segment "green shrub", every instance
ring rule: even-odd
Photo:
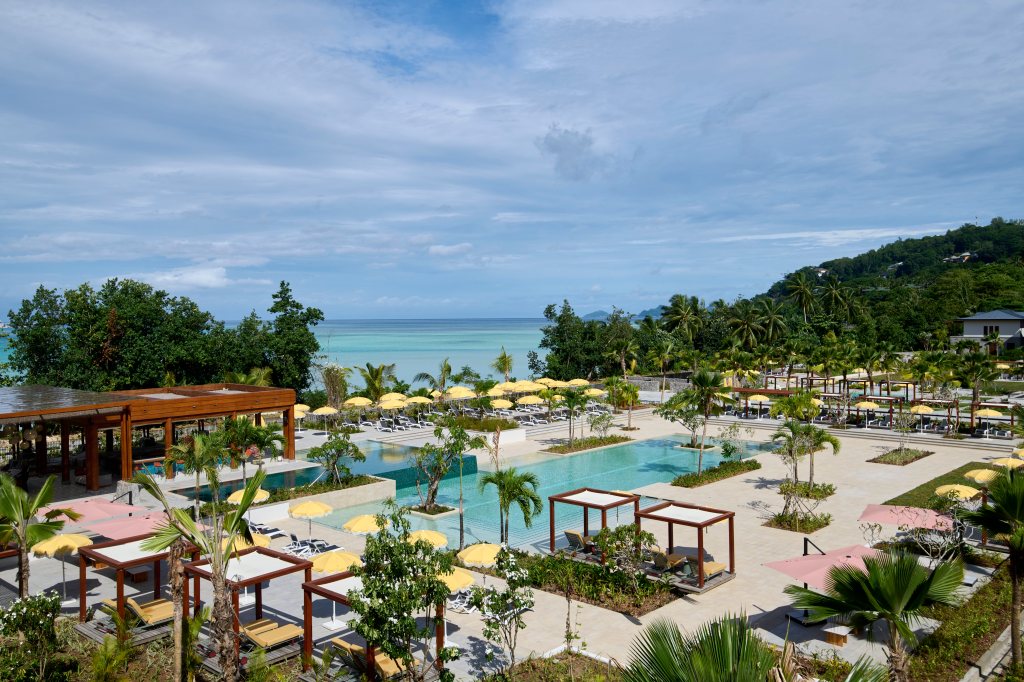
[[[814,513],[792,512],[787,514],[779,513],[773,515],[765,525],[769,527],[803,533],[812,533],[829,525],[832,519],[831,515],[826,513],[818,514]]]
[[[549,447],[544,451],[560,454],[568,454],[594,448],[612,445],[630,441],[633,440],[629,437],[618,435],[609,435],[604,437],[594,436],[576,439],[570,444],[566,443]]]
[[[271,491],[268,499],[259,505],[253,505],[252,508],[318,494],[357,487],[375,482],[373,477],[365,475],[358,475],[336,483],[332,483],[323,481],[294,488],[279,488]],[[200,516],[209,516],[215,511],[226,512],[235,509],[236,505],[229,503],[225,500],[221,500],[218,507],[211,502],[204,503],[200,507]]]
[[[869,462],[886,464],[900,466],[904,466],[918,460],[933,454],[933,452],[929,451],[911,448],[896,448],[886,452],[879,456],[869,460]]]
[[[55,622],[60,613],[60,597],[54,591],[16,600],[6,609],[0,613],[0,672],[4,681],[9,682],[63,680],[77,668],[77,662],[58,652],[58,641]]]
[[[484,418],[462,415],[454,418],[454,423],[462,428],[466,430],[489,432],[494,432],[499,428],[504,431],[519,428],[519,424],[513,420],[493,417],[486,417]]]
[[[801,498],[818,501],[826,499],[835,493],[836,490],[834,484],[822,483],[816,483],[812,486],[807,482],[794,483],[793,481],[788,480],[779,485],[779,494],[784,496],[791,495]]]
[[[673,480],[672,485],[688,488],[699,487],[720,480],[757,470],[762,467],[761,463],[755,459],[747,459],[743,460],[725,460],[716,466],[704,470],[699,474],[693,472],[679,475]]]

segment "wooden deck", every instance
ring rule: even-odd
[[[688,594],[702,594],[723,584],[735,579],[736,575],[728,572],[724,572],[711,579],[705,581],[703,588],[697,586],[696,582],[690,579],[669,575],[668,582],[672,588]]]
[[[74,629],[82,636],[101,644],[108,635],[116,635],[116,629],[112,621],[107,618],[98,618],[84,623],[76,623]],[[167,624],[149,628],[137,628],[132,631],[132,642],[135,647],[144,646],[151,643],[171,636],[171,625]]]
[[[295,642],[265,651],[265,663],[270,666],[283,662],[292,658],[301,657],[302,653],[301,639]],[[219,676],[223,674],[211,647],[205,643],[201,643],[196,646],[204,657],[204,667]],[[240,668],[245,672],[253,660],[253,651],[240,651]]]

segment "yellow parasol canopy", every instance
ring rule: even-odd
[[[944,485],[939,487],[935,490],[935,494],[939,496],[950,496],[955,499],[963,501],[971,499],[981,493],[978,489],[964,485],[954,484],[952,485]]]
[[[909,409],[912,414],[929,414],[935,411],[932,408],[926,405],[921,404],[913,406]]]
[[[527,381],[516,381],[513,386],[513,390],[517,392],[533,392],[543,390],[546,386],[537,382]]]
[[[505,391],[497,387],[493,387],[487,391],[487,396],[494,398],[499,398],[505,395]]]
[[[569,388],[569,383],[562,381],[554,381],[548,385],[548,388],[552,389],[565,388]]]
[[[515,390],[516,382],[503,382],[498,384],[494,388],[500,389],[504,391],[511,391]]]
[[[232,504],[240,504],[245,492],[244,488],[236,491],[227,497],[227,501]],[[269,492],[261,488],[259,488],[256,493],[253,500],[254,503],[258,503],[266,501],[270,496]]]
[[[815,406],[821,406],[825,403],[820,399],[816,398],[812,398],[811,401]]]
[[[259,547],[268,547],[270,544],[270,537],[253,532],[252,537],[253,542],[249,543],[241,535],[234,537],[232,551],[237,551],[254,546]],[[231,540],[230,538],[224,538],[221,545],[223,550],[227,551]]]
[[[994,470],[988,469],[975,469],[965,473],[964,477],[977,483],[982,484],[990,483],[1001,475],[1000,473]]]
[[[433,397],[434,399],[439,398],[444,395],[441,391],[436,390],[432,390],[429,395]]]
[[[981,409],[974,414],[979,417],[998,417],[1003,416],[1003,413],[994,409],[987,408]]]
[[[539,397],[535,395],[527,395],[516,400],[517,404],[522,405],[535,405],[544,403],[544,400]]]
[[[375,515],[365,514],[354,517],[343,525],[343,529],[349,532],[357,534],[367,534],[377,532],[379,528]],[[385,527],[390,524],[385,520]]]
[[[308,412],[310,408],[308,405],[299,403],[293,406],[296,411]]]
[[[567,382],[568,385],[574,387],[581,387],[588,386],[591,384],[588,380],[581,378],[575,378]]]
[[[996,369],[1002,369],[1000,370],[1010,369],[1010,365],[1005,363],[998,363],[995,365]]]
[[[288,513],[294,518],[318,518],[327,515],[333,511],[333,507],[322,502],[313,500],[300,503],[289,508]]]
[[[497,555],[501,549],[500,545],[489,543],[479,543],[481,544],[472,545],[459,552],[457,556],[464,563],[468,565],[485,566],[492,566],[496,563]]]
[[[343,404],[348,407],[365,407],[373,404],[373,401],[368,398],[361,396],[358,396],[347,399]]]
[[[432,530],[420,530],[409,533],[408,540],[411,544],[421,540],[427,542],[437,549],[448,546],[448,538],[442,533]]]
[[[325,416],[329,416],[338,414],[338,410],[333,407],[326,406],[315,409],[311,413],[315,415]]]
[[[402,409],[406,407],[406,402],[402,400],[387,400],[379,403],[379,408],[386,410],[393,410]]]
[[[442,574],[437,577],[453,592],[458,592],[466,589],[472,585],[475,581],[473,574],[459,567],[454,567],[451,573]]]
[[[357,555],[353,553],[337,550],[320,554],[314,557],[312,561],[312,569],[319,573],[339,573],[348,570],[354,566],[361,566],[364,564]]]
[[[1013,452],[1014,455],[1020,456],[1024,456],[1024,448],[1019,448],[1021,449],[1015,449]]]
[[[537,383],[547,386],[555,382],[555,380],[547,377],[543,377],[534,381]]]
[[[295,411],[294,414],[294,419],[298,420],[303,419],[307,416],[307,413],[302,411]]]
[[[606,391],[596,388],[589,388],[583,391],[585,396],[592,397],[599,397],[605,395]]]
[[[382,395],[380,398],[380,402],[383,402],[393,400],[405,400],[406,398],[405,394],[394,392],[393,392]]]
[[[1015,469],[1024,465],[1024,459],[1019,459],[1006,457],[1004,458],[1000,458],[992,461],[991,464],[1010,469]]]
[[[492,407],[499,409],[508,409],[513,406],[513,402],[503,399],[496,399],[491,402]]]
[[[81,547],[93,544],[93,541],[87,536],[80,534],[69,533],[67,534],[59,534],[45,540],[39,542],[32,546],[32,552],[37,556],[55,557],[74,553]]]
[[[433,402],[429,398],[422,396],[414,396],[405,400],[406,404],[429,404]]]
[[[470,387],[459,385],[449,387],[446,392],[448,395],[467,394],[474,394],[474,391]]]
[[[860,401],[854,404],[857,409],[875,410],[879,409],[879,405],[872,401]]]
[[[748,401],[753,402],[768,402],[771,400],[767,396],[760,394],[756,394],[748,397]]]
[[[551,397],[551,401],[554,402],[561,402],[565,400],[565,396],[557,394],[552,396]]]

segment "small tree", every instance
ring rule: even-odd
[[[699,411],[693,406],[677,398],[678,394],[655,409],[655,414],[674,423],[678,423],[690,433],[690,438],[687,448],[698,448],[698,435],[703,423],[703,418]]]
[[[908,411],[902,411],[893,413],[893,422],[892,427],[898,436],[898,452],[905,452],[908,448],[909,436],[913,433],[915,424],[915,415]]]
[[[81,515],[69,509],[49,509],[40,521],[35,518],[40,515],[40,510],[50,503],[54,495],[55,476],[48,477],[39,491],[34,497],[30,497],[27,491],[17,486],[13,478],[6,474],[0,472],[0,545],[11,543],[15,544],[18,550],[18,563],[17,576],[20,599],[29,597],[29,551],[37,543],[55,536],[64,526],[65,521],[56,519],[61,516],[75,521]]]
[[[633,430],[632,423],[632,414],[634,407],[639,403],[639,389],[637,385],[630,383],[626,383],[620,389],[620,395],[627,408],[627,425],[626,430]]]
[[[647,579],[644,570],[644,564],[656,542],[655,536],[651,533],[640,529],[634,522],[611,528],[607,527],[602,529],[595,538],[595,544],[605,558],[606,571],[623,575],[627,580],[636,605],[640,605],[641,586]]]
[[[592,414],[588,416],[587,420],[592,433],[596,432],[599,437],[603,438],[607,437],[609,431],[613,424],[614,417],[610,414],[601,412]]]
[[[332,429],[326,442],[320,446],[311,448],[308,455],[309,459],[316,461],[324,468],[327,475],[327,482],[338,486],[352,479],[351,469],[345,461],[358,462],[363,462],[366,458],[364,453],[352,442],[348,433],[336,429]]]
[[[562,405],[567,408],[569,425],[569,444],[571,445],[573,441],[574,431],[574,419],[579,416],[581,412],[586,406],[589,399],[580,390],[568,389],[563,392],[564,399]]]
[[[506,674],[514,668],[516,661],[516,649],[519,632],[526,627],[522,614],[534,607],[534,598],[528,571],[519,567],[515,552],[505,547],[497,555],[496,572],[505,582],[504,587],[500,589],[492,584],[484,588],[474,587],[472,594],[472,604],[479,609],[483,622],[485,637],[490,641],[507,652],[509,665],[501,670]]]
[[[519,472],[514,467],[487,473],[480,477],[478,484],[481,493],[488,485],[494,485],[497,489],[499,509],[500,541],[504,544],[509,542],[509,532],[510,510],[513,504],[517,505],[521,512],[526,528],[531,528],[533,519],[543,511],[543,502],[537,491],[539,480],[534,472]]]

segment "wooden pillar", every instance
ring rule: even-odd
[[[308,590],[304,588],[303,593],[303,670],[308,671],[310,666],[310,662],[312,657],[313,641],[312,598],[312,593]],[[260,605],[260,598],[259,585],[257,585],[257,604]],[[259,619],[259,612],[257,612],[257,619]]]
[[[166,419],[164,422],[164,432],[165,458],[169,457],[173,444],[173,423],[171,419]],[[168,463],[165,467],[165,478],[173,478],[174,474],[173,463]]]
[[[122,471],[121,475],[121,479],[128,482],[133,476],[132,427],[130,417],[126,408],[121,415],[120,435]]]
[[[125,616],[124,580],[124,569],[118,568],[116,571],[116,601],[118,616],[123,619]]]
[[[254,423],[257,427],[262,425],[262,414],[260,413],[255,413],[254,416]]]
[[[705,579],[704,570],[704,535],[702,527],[698,527],[697,553],[698,575],[698,587],[703,588]]]
[[[95,423],[91,419],[87,422],[85,430],[86,450],[86,489],[89,491],[94,491],[99,489],[99,463],[98,440],[98,431]]]
[[[105,432],[105,450],[107,454],[113,453],[114,448],[114,437],[113,429],[107,429]]]
[[[589,507],[583,505],[583,533],[584,537],[589,536]]]
[[[295,460],[295,431],[294,406],[289,406],[283,412],[284,458],[288,460]]]
[[[602,508],[601,513],[601,527],[603,531],[607,527],[607,510]],[[606,561],[606,554],[602,551],[601,559],[603,565]]]
[[[555,501],[549,499],[549,540],[550,544],[549,551],[554,554],[555,548]]]
[[[161,583],[161,561],[155,561],[153,565],[153,599],[155,600],[161,597],[160,583]]]
[[[41,475],[45,475],[48,471],[47,455],[45,427],[41,422],[37,422],[32,426],[35,430],[35,443],[36,465],[37,472]]]
[[[60,422],[61,450],[61,479],[63,483],[67,483],[71,481],[70,470],[70,424],[66,420]]]
[[[670,522],[668,524],[668,546],[665,554],[671,554],[673,550],[674,546],[674,523]]]
[[[257,620],[261,619],[263,616],[262,581],[255,584],[255,616]]]
[[[87,589],[86,576],[86,558],[79,554],[79,598],[80,602],[79,611],[79,618],[80,622],[85,622],[87,609],[86,598]]]
[[[735,559],[734,516],[730,516],[728,520],[729,546],[730,567],[729,568],[729,572],[735,575]]]
[[[366,676],[369,682],[376,682],[377,677],[375,661],[376,653],[376,647],[368,642],[367,641],[366,656]]]

